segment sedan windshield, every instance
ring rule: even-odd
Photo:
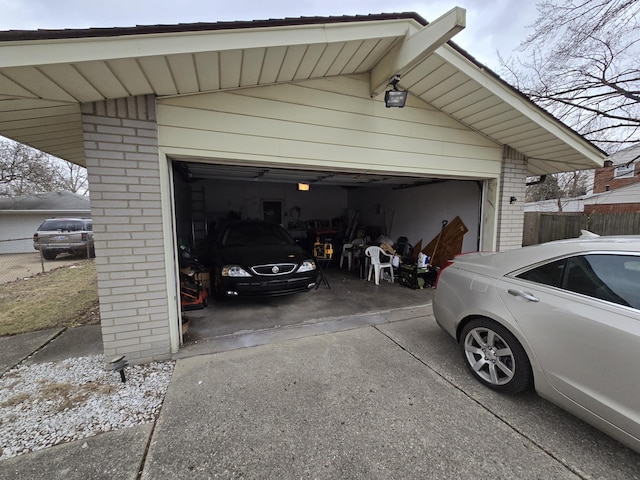
[[[290,245],[294,243],[292,239],[285,230],[276,224],[260,223],[245,223],[228,226],[222,238],[222,245],[226,247],[231,246],[248,246],[271,245]]]

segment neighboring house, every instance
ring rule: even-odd
[[[524,207],[524,212],[582,212],[584,208],[585,199],[590,197],[591,195],[582,196],[573,198],[554,199],[544,200],[533,202],[527,202]]]
[[[525,203],[524,212],[583,212],[587,214],[596,213],[636,213],[640,212],[640,182],[639,182],[607,191],[593,194],[589,194],[573,198],[566,198],[560,199],[560,208],[558,204],[558,199],[554,199]]]
[[[593,193],[607,192],[628,186],[640,182],[640,145],[636,145],[620,151],[608,157],[605,161],[603,167],[595,170]]]
[[[0,134],[88,168],[105,357],[125,354],[133,363],[168,358],[181,344],[177,237],[199,240],[206,232],[207,221],[233,209],[244,217],[277,218],[284,223],[315,218],[332,218],[347,210],[360,212],[359,224],[385,226],[393,237],[405,235],[413,242],[437,237],[443,222],[459,216],[468,228],[463,248],[488,250],[517,248],[521,246],[526,177],[600,167],[606,154],[543,110],[449,39],[466,26],[465,10],[457,8],[430,23],[414,13],[148,26],[78,30],[0,31]],[[397,74],[400,79],[396,87],[409,93],[405,108],[385,108],[385,92]],[[294,186],[303,181],[311,190],[299,193]]]
[[[620,151],[608,157],[604,162],[604,166],[594,170],[592,193],[578,197],[546,200],[535,202],[525,203],[525,212],[575,212],[596,213],[613,213],[640,212],[640,199],[637,194],[640,190],[640,146],[636,145]],[[614,194],[618,189],[623,191]]]
[[[91,217],[89,197],[84,196],[64,191],[22,196],[0,198],[0,254],[9,253],[26,253],[35,252],[32,238],[38,226],[47,218],[67,216],[78,217]]]
[[[590,197],[584,200],[584,211],[586,214],[599,213],[636,213],[640,212],[640,182],[636,182],[625,186],[616,188]]]

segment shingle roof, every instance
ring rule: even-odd
[[[0,31],[0,41],[11,41],[84,38],[135,35],[207,31],[257,28],[306,25],[390,20],[399,19],[412,19],[424,26],[428,23],[423,17],[414,12],[403,12],[399,13],[385,13],[362,15],[328,16],[316,16],[260,20],[184,23],[160,25],[140,25],[129,27],[111,27],[80,29],[53,29]]]
[[[24,196],[0,198],[0,210],[21,210],[25,211],[32,210],[40,210],[56,212],[57,211],[84,211],[88,212],[90,209],[90,202],[88,197],[61,190],[60,192],[53,192]]]
[[[308,80],[330,75],[345,75],[377,71],[386,74],[386,67],[398,53],[390,46],[408,41],[406,28],[429,24],[421,16],[413,12],[329,17],[308,17],[229,22],[102,28],[0,32],[0,46],[13,54],[5,57],[26,59],[0,66],[0,76],[12,79],[0,88],[12,101],[0,106],[0,131],[3,135],[80,165],[86,163],[79,104],[125,97],[133,90],[138,95],[167,96],[217,92],[226,89]],[[508,145],[528,157],[530,176],[601,166],[605,153],[541,108],[453,42],[448,40],[447,45],[423,59],[404,76],[402,87],[444,113],[502,145]],[[319,56],[305,33],[332,23],[336,32],[327,36],[318,31],[313,44],[330,46]],[[265,74],[262,61],[242,60],[248,52],[274,62]],[[60,55],[53,66],[42,55],[45,46]],[[180,48],[163,41],[165,36],[184,37]],[[47,134],[53,127],[66,133],[65,137],[51,139]],[[148,81],[159,72],[166,72],[163,83]],[[16,111],[30,127],[16,127]],[[216,67],[199,69],[194,56],[203,64],[213,63]],[[129,37],[148,46],[131,48]],[[86,40],[101,45],[94,49],[83,48]],[[381,75],[372,89],[379,88],[388,77]],[[295,49],[296,54],[282,55],[282,47]],[[273,39],[266,47],[261,41],[263,35]],[[229,37],[219,46],[213,37]],[[202,42],[201,36],[212,37],[212,42]],[[455,8],[456,16],[463,9]]]
[[[640,145],[635,145],[619,151],[612,155],[607,158],[607,160],[611,161],[613,165],[621,165],[629,163],[635,160],[640,159]]]

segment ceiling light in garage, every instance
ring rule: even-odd
[[[297,190],[300,191],[309,191],[310,189],[310,185],[307,183],[298,183],[297,186]]]
[[[405,105],[408,92],[398,90],[397,84],[400,80],[400,75],[395,75],[389,80],[388,86],[392,86],[392,89],[385,92],[385,105],[387,108],[394,107],[403,108]]]

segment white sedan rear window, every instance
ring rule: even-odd
[[[629,255],[601,254],[588,254],[555,261],[532,269],[518,275],[517,278],[555,287],[622,305],[640,309],[640,257]]]

